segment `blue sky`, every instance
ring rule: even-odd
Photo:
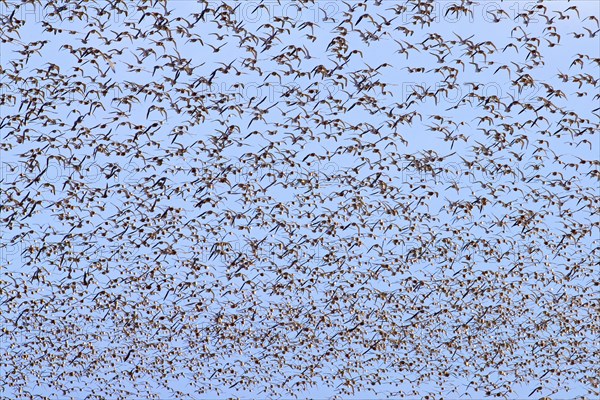
[[[430,27],[412,24],[414,15],[409,9],[391,23],[410,31],[389,29],[390,35],[366,44],[358,33],[348,34],[349,51],[356,50],[340,73],[344,78],[327,78],[316,73],[298,78],[274,59],[291,45],[305,49],[301,60],[291,63],[308,72],[321,65],[331,68],[339,63],[328,49],[348,6],[342,2],[315,2],[299,12],[292,3],[265,2],[265,8],[257,8],[258,2],[240,2],[234,14],[248,29],[264,35],[286,15],[297,24],[272,50],[248,43],[241,49],[233,33],[221,40],[216,23],[204,23],[194,29],[204,46],[175,35],[171,43],[124,39],[111,45],[111,61],[85,54],[79,64],[67,47],[97,47],[109,51],[95,32],[79,23],[48,16],[48,10],[26,6],[17,12],[26,24],[19,30],[20,42],[48,41],[18,74],[24,79],[20,84],[1,76],[2,94],[15,97],[2,107],[2,117],[21,114],[22,89],[30,87],[48,63],[57,65],[63,74],[74,73],[72,99],[99,98],[93,116],[86,117],[85,124],[100,136],[110,130],[112,155],[96,151],[98,138],[74,142],[56,154],[83,162],[81,173],[59,161],[60,158],[39,158],[49,166],[33,196],[50,205],[69,194],[63,186],[69,176],[87,188],[107,189],[109,198],[81,202],[80,209],[63,211],[86,223],[75,231],[72,250],[91,258],[75,263],[77,276],[98,267],[88,299],[112,281],[149,272],[156,250],[175,242],[177,253],[161,258],[164,266],[153,280],[165,282],[163,289],[147,294],[133,281],[111,289],[108,298],[123,296],[123,312],[134,312],[144,301],[164,306],[164,316],[186,311],[189,325],[200,327],[209,336],[208,351],[220,355],[199,363],[196,376],[188,367],[202,350],[189,346],[192,328],[167,340],[167,334],[141,329],[128,337],[121,312],[106,319],[85,300],[82,307],[67,295],[53,316],[74,322],[69,340],[78,350],[89,337],[100,354],[119,354],[122,360],[131,348],[143,348],[135,342],[168,342],[168,347],[137,351],[113,370],[106,364],[90,365],[81,380],[89,386],[74,398],[84,397],[87,393],[100,392],[104,384],[94,378],[111,379],[136,365],[150,365],[150,360],[176,354],[174,371],[159,384],[151,373],[126,386],[138,394],[134,398],[153,392],[170,399],[174,390],[194,390],[190,381],[200,385],[218,368],[233,368],[234,375],[255,374],[268,380],[257,385],[258,390],[294,374],[291,367],[267,360],[258,371],[244,370],[239,361],[248,362],[261,349],[250,346],[237,354],[211,337],[209,325],[226,305],[261,303],[255,307],[265,313],[286,303],[299,310],[312,300],[323,305],[337,290],[348,290],[362,272],[374,269],[427,244],[432,250],[454,243],[461,260],[470,252],[477,262],[467,269],[469,277],[486,276],[485,271],[511,270],[522,254],[533,283],[511,288],[510,282],[489,281],[490,295],[478,298],[478,307],[506,304],[506,323],[475,334],[464,346],[474,346],[473,362],[466,351],[455,361],[463,375],[452,375],[445,389],[437,387],[436,379],[424,380],[415,395],[406,383],[397,388],[382,382],[375,393],[357,390],[351,398],[377,398],[387,392],[403,391],[412,397],[442,390],[446,397],[483,397],[467,386],[480,374],[497,381],[511,370],[483,368],[481,355],[494,352],[491,341],[506,343],[507,351],[532,369],[532,375],[548,368],[553,356],[529,354],[532,338],[517,337],[517,346],[509,348],[514,327],[540,318],[541,305],[532,303],[528,313],[511,315],[510,300],[518,303],[518,296],[540,295],[545,298],[564,291],[577,298],[577,287],[588,287],[597,276],[598,217],[592,207],[575,208],[578,198],[567,199],[565,209],[580,209],[568,217],[559,206],[542,207],[531,188],[562,196],[565,188],[552,185],[552,179],[570,180],[589,196],[598,196],[598,180],[586,173],[597,168],[585,163],[576,167],[556,163],[551,151],[566,163],[598,159],[598,132],[586,131],[582,137],[555,133],[556,125],[562,115],[544,112],[545,119],[531,125],[532,112],[508,112],[505,120],[485,120],[490,111],[461,101],[473,90],[482,97],[494,94],[507,105],[514,99],[540,105],[548,96],[544,82],[562,90],[567,98],[551,97],[556,106],[573,111],[589,121],[578,128],[597,127],[598,86],[561,80],[559,74],[598,77],[598,66],[587,60],[584,65],[572,64],[579,53],[598,59],[598,40],[588,35],[596,23],[585,16],[600,14],[597,1],[547,2],[548,13],[570,17],[553,21],[561,40],[549,35],[545,18],[532,18],[527,26],[517,17],[536,5],[536,2],[486,2],[472,7],[469,15],[453,15],[450,2],[436,2]],[[60,243],[71,227],[71,222],[59,220],[56,208],[45,208],[25,218],[32,230],[3,227],[3,281],[30,275],[39,267],[46,269],[48,282],[57,282],[68,275],[54,266],[60,252],[40,257],[28,265],[31,256],[23,251],[41,241]],[[335,214],[343,223],[370,226],[373,237],[353,226],[336,238],[292,246],[291,239],[303,234],[315,240],[326,236],[298,227],[296,236],[282,229],[273,232],[277,220],[308,222],[316,217],[326,218],[350,202],[350,197],[333,196],[348,187],[348,173],[357,180],[375,176],[369,164],[386,166],[379,184],[397,188],[397,198],[388,198],[365,187],[358,191],[365,203],[343,216]],[[51,312],[40,312],[39,319],[27,313],[22,318],[32,325],[20,329],[13,324],[25,303],[1,310],[11,335],[3,337],[3,351],[18,360],[31,341],[44,336],[57,341],[59,334],[47,330]],[[370,281],[365,292],[401,293],[409,276],[435,285],[451,276],[448,258],[438,257],[438,265],[425,259],[410,261],[410,268]],[[300,295],[259,293],[257,296],[243,282],[278,279],[278,268],[291,265],[290,257],[308,261],[306,270],[296,269],[297,279],[308,279],[318,271],[331,274],[336,280],[320,279],[309,292]],[[1,151],[3,204],[10,182],[23,189],[41,168],[27,168],[20,155],[40,146],[39,142],[16,143],[19,135],[13,132],[8,140],[14,147]],[[527,135],[521,144],[494,150],[486,157],[521,173],[520,183],[516,175],[470,165],[477,160],[473,148],[491,142],[484,129]],[[439,372],[441,361],[450,354],[419,355],[415,348],[445,337],[434,325],[424,323],[408,333],[406,359],[422,364],[422,371]],[[542,213],[535,226],[543,228],[544,235],[524,241],[521,226],[499,231],[482,226],[502,219],[511,204]],[[322,366],[321,381],[308,391],[293,391],[299,397],[333,397],[343,380],[330,377],[348,367],[347,359],[329,359]],[[514,70],[530,62],[531,54],[514,38],[524,36],[541,38],[543,64],[524,72],[530,74],[536,83],[518,91],[512,82],[522,74]],[[106,23],[106,35],[150,27],[150,16],[143,19],[135,3],[123,3],[129,15],[112,15]],[[597,331],[589,329],[569,337],[556,320],[537,339],[553,338],[573,349],[598,345]],[[194,115],[175,114],[171,102],[185,107],[187,94],[181,90],[196,81],[195,91],[206,96],[205,106],[224,98],[223,94],[236,94],[225,101],[231,107],[221,113],[191,104]],[[356,103],[356,86],[351,81],[366,69],[379,68],[370,81],[386,83],[365,93],[387,108],[373,113]],[[219,302],[206,292],[196,293],[188,286],[177,295],[169,292],[169,284],[190,282],[187,262],[197,260],[206,266],[201,285],[215,285]],[[497,188],[503,200],[461,219],[444,209],[452,202],[473,201]],[[23,371],[48,375],[37,387],[31,382],[23,385],[33,393],[53,393],[47,382],[61,372],[80,369],[84,366],[52,364],[44,360]],[[165,177],[171,188],[194,188],[191,192],[155,192],[154,213],[131,212],[130,201],[153,202],[143,196],[150,183]],[[360,376],[381,369],[385,381],[402,379],[396,360],[370,365],[364,356],[347,379],[361,381]],[[237,230],[221,221],[227,212],[257,214],[257,204],[264,208],[269,224]],[[46,85],[46,95],[57,108],[49,110],[67,129],[90,107],[53,99]],[[424,90],[446,88],[444,66],[456,67],[460,72],[455,86],[445,94],[400,108]],[[439,34],[450,52],[441,59],[425,51],[397,52],[403,45],[436,42],[429,34]],[[127,216],[160,233],[144,245],[142,235],[127,239],[119,234]],[[543,390],[535,395],[584,396],[589,385],[574,379],[566,383],[569,391],[542,382]],[[489,41],[489,53],[477,55],[477,66],[465,61],[464,48],[450,42],[470,38],[475,44]],[[227,278],[227,264],[239,254],[256,259],[244,277]],[[203,7],[192,1],[168,1],[169,18],[189,17]],[[243,146],[226,146],[216,158],[209,151],[230,124],[240,127],[232,134]],[[590,226],[590,233],[557,249],[561,229],[581,224]],[[546,277],[567,275],[569,266],[579,264],[587,268],[568,286],[533,276],[534,271]],[[74,134],[56,125],[51,129],[31,121],[32,134],[65,140]],[[377,144],[382,153],[338,154],[337,150],[360,140]],[[210,391],[200,397],[265,397],[237,386]],[[383,307],[401,322],[412,316],[365,295],[360,304],[367,311]],[[153,67],[177,58],[187,58],[190,66],[198,66],[191,75]],[[209,305],[199,313],[193,313],[189,304],[178,310],[169,296],[183,296],[184,293]],[[466,244],[486,241],[507,251],[511,256],[498,262],[486,257],[482,247]],[[524,398],[541,383],[538,381],[510,382],[510,398]],[[368,6],[369,13],[382,21],[394,19],[393,2]],[[18,56],[16,43],[0,44],[0,66],[9,66]],[[135,157],[126,142],[134,137],[135,125],[150,127],[147,135],[136,136],[145,159]],[[316,133],[314,140],[283,126],[299,118]],[[437,159],[428,163],[436,173],[415,170],[416,161],[399,157],[409,154],[421,159],[434,155]],[[322,261],[328,254],[356,256],[344,269]],[[319,115],[340,119],[339,137],[319,125]],[[230,64],[244,73],[239,75],[216,73],[211,86],[198,80]],[[100,226],[118,239],[111,243],[97,233],[93,243],[84,232]],[[583,320],[592,320],[592,309],[583,305],[577,310],[558,310]],[[467,139],[454,142],[445,141],[441,131],[431,130],[438,124]],[[197,203],[203,196],[222,197],[210,214]],[[242,327],[239,332],[268,332],[272,320]],[[330,96],[346,105],[347,112],[335,115],[325,102]],[[387,111],[414,117],[392,129]],[[305,100],[307,105],[285,103],[294,88],[314,91],[310,100],[293,90],[291,99]],[[38,283],[32,296],[52,297],[53,285]],[[232,184],[267,188],[246,198]],[[421,202],[398,198],[403,194],[437,192]],[[279,142],[268,161],[255,158],[272,141]],[[224,171],[227,182],[215,183],[214,187],[200,187],[210,177]],[[242,61],[258,51],[256,64],[262,71],[249,71]],[[127,94],[138,92],[131,109],[117,102]],[[269,111],[262,121],[249,112],[251,104]],[[101,81],[118,83],[105,96],[98,93]],[[407,222],[402,217],[404,206],[423,219]],[[166,224],[158,216],[172,207],[179,209]],[[227,256],[213,256],[218,243],[228,243]],[[119,119],[132,125],[110,124],[118,109],[128,112]],[[494,23],[494,10],[504,8],[509,18]],[[582,375],[597,359],[577,361]],[[55,35],[44,32],[47,23],[66,30]],[[465,322],[477,311],[465,309],[456,319]],[[356,12],[353,22],[359,28],[370,23]],[[548,149],[541,161],[533,158],[546,141]],[[450,302],[451,295],[436,290],[437,301]],[[263,240],[256,255],[250,250],[252,240]],[[385,213],[382,204],[397,208],[397,216]],[[323,351],[303,348],[296,354],[313,355]],[[344,310],[326,310],[343,322]],[[12,13],[12,3],[1,7],[2,16]],[[12,378],[15,370],[2,363],[3,372]],[[592,290],[581,294],[583,300],[594,301]],[[296,361],[291,350],[284,357],[292,366]],[[576,4],[581,18],[565,10]],[[284,171],[285,180],[266,175]],[[414,379],[417,368],[407,371],[406,379]],[[136,60],[146,50],[154,50],[146,59]],[[190,146],[192,151],[180,156],[177,151]],[[144,99],[140,89],[154,90]],[[99,326],[84,319],[87,312]],[[78,31],[75,41],[66,31]],[[279,203],[288,210],[278,214]],[[300,254],[285,254],[290,247]],[[242,115],[235,109],[247,105]]]

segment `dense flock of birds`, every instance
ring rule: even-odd
[[[413,0],[389,1],[305,1],[285,2],[28,0],[0,2],[0,123],[1,147],[0,394],[13,398],[150,398],[340,396],[515,397],[565,395],[600,396],[599,181],[599,20],[592,2],[490,2]]]

